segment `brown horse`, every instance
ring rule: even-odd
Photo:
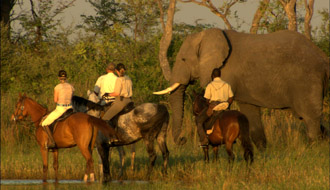
[[[104,121],[84,113],[74,113],[64,120],[58,121],[53,136],[56,143],[56,148],[52,150],[54,155],[53,160],[53,165],[55,172],[55,182],[58,182],[58,149],[63,148],[70,148],[76,146],[78,146],[87,162],[86,165],[86,169],[84,179],[87,183],[88,175],[90,175],[90,181],[94,181],[94,170],[92,153],[96,138],[99,130],[106,136],[110,138],[117,138],[115,131]],[[25,95],[19,94],[19,99],[16,105],[15,111],[11,118],[13,121],[21,120],[27,116],[30,116],[36,128],[36,138],[40,148],[43,160],[43,182],[47,183],[48,158],[48,149],[45,148],[48,140],[48,136],[40,125],[41,120],[47,113],[47,109],[42,106],[35,101]]]
[[[213,125],[213,130],[208,136],[209,143],[213,148],[215,159],[217,161],[218,146],[224,144],[226,145],[226,150],[229,156],[229,163],[233,162],[235,157],[232,150],[233,144],[238,137],[241,142],[242,146],[244,150],[244,158],[248,165],[250,159],[250,165],[253,161],[253,149],[250,138],[249,131],[249,123],[247,117],[239,111],[231,110],[227,110],[219,114],[216,119]],[[205,98],[200,94],[195,94],[195,98],[193,102],[193,112],[196,118],[200,115],[201,111],[209,106]],[[205,161],[209,162],[208,147],[203,147]]]

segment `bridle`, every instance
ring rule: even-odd
[[[17,103],[21,103],[20,108],[16,108],[16,109],[13,116],[15,117],[13,119],[14,121],[19,120],[20,117],[24,118],[26,115],[23,114],[23,112],[25,108],[24,104],[25,102],[26,97],[25,96]]]

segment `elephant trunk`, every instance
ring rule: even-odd
[[[171,108],[172,110],[172,116],[173,120],[172,125],[172,135],[174,139],[174,141],[177,145],[181,145],[185,144],[187,140],[185,137],[181,137],[182,126],[182,122],[184,109],[183,104],[184,106],[184,99],[185,91],[187,86],[185,85],[180,85],[176,90],[172,92],[169,99]]]

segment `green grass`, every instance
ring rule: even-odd
[[[52,183],[45,186],[41,185],[1,185],[1,189],[105,189],[175,189],[249,189],[253,190],[276,189],[329,189],[329,162],[329,141],[325,140],[311,144],[307,142],[305,125],[288,111],[271,111],[267,113],[264,109],[262,121],[265,127],[265,131],[268,142],[267,149],[262,153],[255,148],[255,161],[251,167],[247,169],[243,156],[243,151],[239,141],[233,146],[236,157],[233,167],[230,169],[227,159],[227,154],[223,146],[219,152],[219,161],[204,163],[202,150],[198,146],[198,140],[193,116],[185,111],[184,132],[189,140],[183,147],[176,146],[173,142],[170,126],[167,139],[170,156],[167,176],[162,176],[162,158],[157,145],[157,161],[149,183],[145,183],[147,170],[148,156],[143,141],[138,142],[136,150],[135,170],[131,171],[129,167],[130,163],[130,151],[126,147],[126,166],[123,184],[116,181],[105,186],[99,182],[92,184],[60,184],[56,186]],[[29,121],[14,124],[1,119],[1,179],[42,179],[42,161],[40,151],[33,134],[34,128]],[[86,163],[78,148],[61,149],[59,153],[59,180],[82,180]],[[112,152],[111,175],[113,180],[118,180],[120,168],[118,153],[116,149]],[[100,180],[100,172],[98,166],[98,156],[95,150],[93,154],[96,178]],[[54,172],[52,166],[52,154],[49,154],[49,162],[48,179],[54,179]],[[213,159],[213,152],[209,151],[211,160]]]

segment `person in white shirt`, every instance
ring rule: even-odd
[[[117,78],[118,77],[114,74],[115,70],[115,65],[114,63],[110,63],[107,67],[106,69],[107,73],[102,79],[103,83],[100,86],[100,93],[104,93],[99,95],[103,98],[102,99],[107,103],[112,102],[115,100],[115,97],[110,94],[114,92],[114,91]]]
[[[204,96],[207,100],[210,108],[213,108],[221,103],[228,102],[228,106],[232,103],[234,94],[233,93],[230,85],[221,79],[221,73],[220,69],[216,68],[217,69],[214,69],[211,76],[212,80],[207,86],[205,90]],[[200,146],[204,147],[208,145],[208,141],[205,130],[203,126],[205,121],[209,118],[207,112],[209,108],[207,106],[200,114],[196,119],[197,125],[197,129],[200,139]]]

